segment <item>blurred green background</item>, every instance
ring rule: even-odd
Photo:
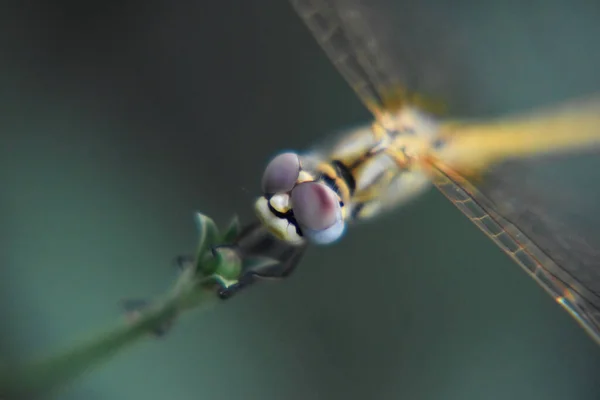
[[[157,296],[175,279],[171,259],[194,248],[196,237],[191,213],[198,209],[223,224],[236,212],[248,223],[264,165],[273,154],[283,149],[303,149],[326,134],[370,120],[367,112],[328,61],[286,1],[173,2],[154,0],[143,2],[4,2],[0,8],[0,183],[0,260],[0,362],[11,363],[63,348],[117,322],[122,317],[116,303],[124,297]],[[330,248],[311,249],[292,278],[280,284],[261,285],[204,314],[186,317],[164,340],[145,342],[80,380],[56,399],[116,400],[201,399],[599,399],[600,350],[560,307],[435,190],[422,200],[379,221],[351,230],[343,242]],[[477,115],[505,112],[600,89],[598,44],[600,7],[596,1],[555,1],[524,2],[520,7],[449,2],[437,11],[470,35],[466,52],[458,55],[470,69],[469,96],[456,100],[461,112]]]

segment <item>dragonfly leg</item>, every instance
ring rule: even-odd
[[[227,247],[233,250],[242,261],[242,270],[237,278],[237,282],[219,285],[218,294],[223,300],[230,297],[244,288],[260,280],[281,280],[291,275],[300,261],[307,245],[296,246],[277,239],[266,230],[263,225],[257,222],[244,228],[233,244],[220,245],[216,247]]]
[[[259,281],[280,281],[290,276],[298,264],[303,252],[294,249],[294,251],[290,251],[282,254],[280,259],[263,258],[260,256],[252,261],[252,256],[245,260],[244,269],[236,281],[232,284],[230,283],[226,285],[222,282],[217,282],[219,285],[218,294],[221,299],[225,299],[229,298],[241,290]],[[227,247],[233,248],[236,251],[240,250],[234,245],[222,245],[218,248]]]

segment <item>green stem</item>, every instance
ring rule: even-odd
[[[220,235],[218,230],[212,219],[200,213],[196,213],[196,222],[199,233],[199,242],[196,261],[184,268],[166,298],[151,305],[140,312],[129,324],[118,327],[85,343],[74,346],[68,350],[27,365],[19,365],[8,368],[0,369],[0,400],[30,398],[37,395],[54,392],[70,383],[76,378],[107,360],[118,352],[130,347],[141,340],[169,327],[180,314],[200,306],[204,307],[217,300],[215,276],[221,280],[236,280],[240,273],[241,260],[236,257],[225,258],[220,252],[216,259],[209,250],[215,243],[230,242],[239,234],[239,224],[236,217],[232,220],[224,235]]]
[[[180,312],[192,306],[205,305],[215,298],[215,292],[208,287],[202,286],[192,290],[187,290],[176,292],[161,304],[146,310],[136,319],[129,324],[118,327],[85,343],[58,354],[28,365],[13,367],[0,373],[0,396],[6,396],[10,399],[51,393],[66,385],[79,376],[106,361],[117,353],[148,337],[160,327],[170,323]]]

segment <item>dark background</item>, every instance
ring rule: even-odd
[[[66,346],[120,319],[117,303],[120,298],[159,295],[174,279],[171,258],[194,248],[196,236],[191,213],[199,209],[223,225],[235,212],[249,222],[263,166],[280,149],[303,149],[328,133],[369,120],[368,113],[339,76],[286,1],[173,2],[156,0],[144,2],[3,2],[0,11],[0,260],[1,362],[28,359]],[[62,399],[341,399],[597,399],[600,392],[600,351],[571,318],[442,196],[433,190],[422,200],[381,220],[352,230],[339,246],[310,250],[294,277],[282,284],[261,286],[207,313],[185,318],[165,340],[138,346],[77,383]],[[480,73],[469,99],[459,99],[462,111],[477,115],[502,112],[598,89],[600,7],[593,1],[529,2],[527,7],[447,5],[442,14],[472,30],[469,66]]]

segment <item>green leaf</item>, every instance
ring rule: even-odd
[[[219,236],[218,228],[214,222],[211,218],[201,213],[197,212],[195,215],[195,220],[199,236],[198,240],[199,240],[197,252],[197,256],[198,260],[202,260],[204,255],[210,247],[215,244]]]
[[[236,239],[240,232],[240,223],[238,218],[237,215],[233,217],[225,231],[221,239],[222,243],[231,243]]]
[[[217,284],[222,287],[228,288],[238,283],[239,282],[237,279],[233,280],[229,280],[219,275],[215,274],[214,274],[209,278],[212,278],[216,283]]]
[[[227,280],[238,280],[242,271],[242,261],[236,251],[229,247],[220,247],[215,249],[215,257],[218,262],[214,274],[218,275]]]

